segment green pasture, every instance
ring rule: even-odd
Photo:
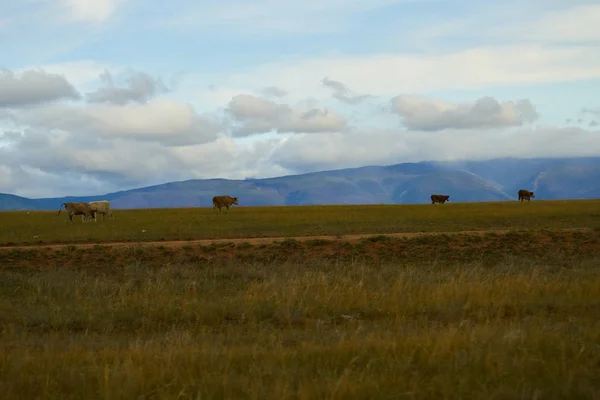
[[[491,202],[408,205],[310,206],[255,207],[233,206],[228,214],[216,212],[209,208],[114,210],[114,219],[83,224],[80,216],[74,217],[74,225],[69,221],[64,211],[58,216],[56,211],[38,211],[0,212],[0,244],[26,244],[59,242],[179,240],[301,236],[320,235],[377,234],[408,232],[431,232],[509,229],[513,230],[528,229],[593,228],[600,227],[600,200],[570,200],[572,201]]]

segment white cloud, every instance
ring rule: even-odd
[[[73,21],[77,21],[97,23],[105,21],[115,13],[119,6],[124,0],[60,0],[62,5],[69,13]]]
[[[120,189],[144,186],[170,181],[197,178],[217,178],[242,179],[246,177],[271,177],[294,173],[370,165],[382,165],[429,160],[485,159],[510,156],[519,157],[597,156],[600,145],[600,132],[578,128],[528,127],[517,127],[506,129],[495,128],[483,131],[468,129],[426,132],[397,129],[377,129],[345,131],[319,134],[300,134],[271,137],[244,143],[223,135],[208,143],[187,145],[166,145],[159,142],[141,141],[134,138],[109,138],[85,135],[86,132],[26,129],[20,134],[11,133],[12,144],[0,148],[4,179],[0,185],[0,191],[32,196],[103,193]]]
[[[262,94],[267,97],[273,97],[280,98],[285,97],[288,93],[284,90],[274,86],[267,86],[269,87],[265,87],[261,90],[261,94]]]
[[[96,86],[100,76],[107,70],[111,70],[113,74],[122,74],[125,69],[108,63],[103,63],[92,60],[80,60],[78,61],[71,61],[59,63],[34,65],[16,70],[17,74],[32,69],[42,70],[48,74],[58,74],[63,76],[72,84],[77,87],[83,87]]]
[[[81,97],[74,86],[66,80],[64,76],[53,74],[49,74],[40,70],[27,70],[18,74],[8,70],[0,70],[0,107],[18,107],[55,101],[61,99],[78,99]]]
[[[114,105],[106,104],[95,104],[79,107],[56,105],[39,109],[28,110],[13,115],[21,124],[41,129],[58,130],[107,139],[123,138],[159,142],[166,145],[175,145],[201,143],[206,143],[214,140],[221,128],[216,119],[210,116],[198,115],[191,105],[164,98],[156,98],[145,104]]]
[[[403,118],[403,125],[412,130],[423,130],[427,131],[449,129],[469,129],[503,127],[517,126],[534,121],[538,118],[538,114],[529,100],[499,102],[491,97],[483,97],[472,103],[454,103],[439,99],[414,96],[400,95],[392,99],[392,111]]]
[[[515,38],[548,42],[581,42],[600,41],[600,30],[599,26],[600,16],[600,5],[596,4],[584,4],[574,6],[570,8],[550,11],[541,17],[526,24],[501,28],[491,28],[491,31],[497,35],[504,35],[508,34]]]
[[[14,185],[12,169],[7,165],[0,164],[0,189],[4,187],[14,187]]]
[[[388,165],[406,162],[464,160],[482,160],[501,157],[521,157],[526,158],[576,156],[597,156],[600,148],[600,131],[585,130],[580,128],[556,128],[552,127],[499,129],[482,132],[475,130],[452,130],[431,132],[392,130],[374,130],[316,135],[294,135],[279,146],[273,155],[273,162],[287,169],[304,172],[368,165]]]
[[[587,114],[588,113],[594,115],[600,116],[600,107],[596,108],[583,108],[582,111],[583,114]]]
[[[162,93],[166,93],[170,90],[160,79],[156,79],[145,73],[141,72],[132,72],[128,74],[125,79],[127,87],[117,87],[114,82],[113,77],[106,69],[100,77],[105,85],[86,95],[87,101],[91,103],[109,103],[122,105],[131,102],[135,102],[144,103],[156,94]]]
[[[252,143],[242,144],[230,137],[222,137],[213,142],[202,145],[189,146],[173,148],[172,152],[183,164],[191,177],[198,178],[218,178],[241,179],[254,176],[265,177],[273,177],[293,173],[291,171],[273,163],[271,157],[278,144],[284,142],[284,138],[261,140]]]
[[[133,2],[135,21],[120,9],[126,0],[27,0],[7,3],[7,12],[0,17],[0,30],[7,38],[4,56],[17,75],[30,69],[49,76],[62,76],[62,93],[38,83],[33,89],[11,91],[11,108],[0,109],[0,191],[88,194],[179,179],[220,177],[234,178],[274,176],[302,171],[410,161],[515,156],[597,155],[599,132],[591,130],[600,121],[589,107],[584,115],[576,115],[585,104],[596,107],[582,92],[594,89],[595,82],[584,88],[583,80],[600,79],[600,50],[597,23],[600,6],[592,2],[557,0],[497,3],[432,0],[431,9],[422,6],[398,7],[402,0],[308,0],[303,2],[222,0],[209,0],[194,6],[186,0],[171,2]],[[583,129],[522,126],[536,118],[532,103],[498,101],[494,98],[530,98],[547,115],[559,109],[558,121],[571,116]],[[535,84],[583,81],[576,91],[564,90],[564,102],[573,101],[573,110],[563,110],[556,93]],[[176,90],[154,77],[183,68],[192,75]],[[132,74],[127,66],[133,61],[139,66],[151,61],[154,72]],[[190,36],[196,41],[206,51],[188,54]],[[87,94],[88,103],[69,104],[79,93]],[[14,108],[16,93],[27,107]],[[390,112],[390,98],[407,93],[394,99],[396,115]],[[171,34],[178,28],[190,30],[190,35]],[[473,99],[470,103],[452,102],[450,98]],[[439,99],[426,96],[430,91],[440,92]],[[92,58],[76,61],[81,54],[93,54]],[[523,89],[512,86],[530,85],[531,95]],[[405,127],[395,128],[400,114]],[[460,15],[469,21],[452,20],[452,15]],[[108,70],[104,84],[98,77]],[[67,61],[46,66],[49,60]],[[10,92],[0,89],[0,100]],[[477,89],[477,96],[464,92]],[[244,52],[238,52],[242,38]],[[40,107],[40,101],[53,102]]]
[[[368,95],[358,95],[352,94],[351,90],[343,83],[335,80],[330,79],[326,77],[320,82],[325,86],[330,88],[333,92],[333,97],[345,103],[352,104],[357,104],[370,97]]]
[[[244,136],[273,131],[285,133],[306,132],[312,133],[338,131],[346,129],[346,121],[342,115],[332,110],[309,107],[298,107],[292,108],[285,104],[278,104],[272,101],[245,94],[240,94],[232,98],[228,105],[227,110],[236,124],[232,133],[236,136]]]
[[[375,54],[356,56],[344,56],[340,55],[265,64],[232,74],[216,77],[215,84],[225,92],[246,90],[257,82],[262,86],[275,86],[287,91],[294,100],[311,96],[321,99],[330,97],[330,89],[320,83],[325,76],[335,76],[337,81],[347,83],[358,93],[380,96],[391,96],[399,93],[421,93],[431,91],[476,89],[494,86],[576,81],[600,77],[600,52],[597,46],[548,47],[547,46],[505,46],[493,48],[480,47],[456,52],[424,55],[398,54]],[[187,81],[192,82],[200,77],[190,77]]]
[[[431,25],[421,25],[398,40],[406,39],[412,42],[419,42],[421,46],[434,43],[449,43],[453,40],[460,39],[471,47],[474,42],[483,42],[491,46],[499,44],[516,43],[558,44],[600,41],[600,33],[596,24],[600,16],[600,6],[589,0],[578,0],[564,1],[560,0],[530,1],[526,2],[509,0],[501,3],[495,2],[479,2],[471,7],[468,13],[461,14],[457,17],[448,16]]]
[[[270,140],[242,145],[227,137],[222,137],[210,143],[193,145],[168,147],[156,142],[142,142],[131,139],[114,139],[90,138],[69,132],[51,132],[40,130],[25,130],[16,143],[9,148],[0,146],[0,172],[4,178],[0,183],[0,191],[35,197],[62,196],[66,193],[73,195],[90,195],[184,179],[225,177],[242,179],[251,176],[276,176],[291,172],[272,163],[270,156],[278,141]]]

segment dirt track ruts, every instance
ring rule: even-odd
[[[398,237],[407,238],[420,236],[449,235],[465,234],[470,235],[503,234],[510,232],[512,230],[506,229],[500,230],[478,230],[462,231],[440,232],[413,232],[391,233],[368,233],[358,234],[336,235],[294,236],[266,237],[236,238],[221,238],[189,240],[139,241],[132,240],[128,241],[106,241],[78,243],[48,243],[20,245],[4,245],[0,246],[0,250],[30,249],[41,248],[52,249],[68,247],[83,248],[91,248],[95,246],[116,246],[120,247],[145,246],[153,246],[176,247],[195,245],[209,245],[213,243],[247,243],[255,245],[260,244],[270,243],[287,239],[294,239],[300,241],[315,240],[319,239],[326,240],[332,240],[355,241],[366,238],[376,236]],[[579,231],[592,231],[592,228],[563,228],[561,229],[546,229],[549,231],[560,232]],[[518,231],[539,232],[544,230],[533,230],[523,229]]]

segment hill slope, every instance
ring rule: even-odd
[[[224,179],[207,179],[176,182],[96,196],[32,199],[0,193],[0,210],[34,210],[57,209],[63,201],[88,201],[100,199],[110,199],[114,208],[210,207],[213,195],[227,194],[240,197],[240,206],[275,205],[360,204],[391,204],[428,203],[431,193],[451,195],[450,201],[495,201],[515,199],[518,189],[523,188],[536,191],[536,199],[600,198],[600,158],[565,158],[560,159],[500,159],[484,161],[407,163],[380,167],[375,166],[319,172],[265,179],[228,180]]]

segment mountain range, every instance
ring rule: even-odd
[[[527,189],[536,192],[536,200],[600,198],[600,157],[586,158],[560,158],[526,159],[507,158],[479,161],[405,163],[387,166],[369,166],[261,179],[230,180],[226,179],[198,179],[169,183],[94,196],[74,196],[32,199],[8,194],[0,194],[0,210],[57,210],[62,202],[75,201],[110,200],[112,207],[116,209],[190,207],[212,207],[212,196],[226,194],[239,197],[239,206],[354,204],[402,204],[429,203],[431,193],[449,195],[452,202],[495,201],[516,200],[518,189]]]

